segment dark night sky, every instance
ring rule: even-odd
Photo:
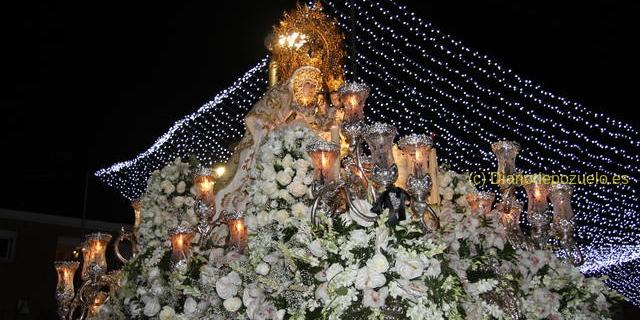
[[[0,184],[0,207],[71,216],[82,215],[85,175],[115,162],[129,159],[147,148],[179,118],[193,111],[251,67],[265,54],[263,39],[283,11],[294,6],[295,0],[234,2],[228,7],[219,7],[218,1],[209,1],[204,4],[116,2],[94,2],[46,1],[0,10],[3,55],[1,75],[5,78],[0,111],[0,165],[3,180]],[[560,4],[549,2],[479,1],[473,2],[416,1],[407,3],[410,8],[449,34],[553,91],[640,127],[638,118],[634,116],[637,92],[638,51],[633,46],[639,35],[638,5],[630,2],[615,2]],[[90,176],[87,218],[127,223],[131,217],[128,202]]]

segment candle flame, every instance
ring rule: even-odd
[[[536,185],[534,188],[534,197],[537,199],[541,198],[542,195],[539,187]]]
[[[321,156],[321,165],[323,169],[327,167],[328,167],[328,158],[324,151],[323,153],[322,151]]]

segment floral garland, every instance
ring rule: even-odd
[[[600,319],[609,317],[607,296],[615,296],[605,288],[601,279],[586,278],[574,267],[559,260],[551,251],[539,250],[531,252],[515,249],[505,241],[504,231],[493,214],[486,218],[477,212],[471,212],[465,200],[466,193],[473,189],[466,176],[445,170],[441,171],[441,194],[443,203],[438,212],[442,227],[436,234],[425,234],[417,222],[405,221],[391,229],[385,225],[386,212],[372,225],[354,219],[348,213],[332,219],[320,213],[321,226],[315,227],[310,223],[309,208],[312,169],[304,147],[316,137],[307,129],[299,126],[289,126],[272,132],[258,151],[256,167],[251,173],[252,183],[245,188],[253,202],[245,215],[250,232],[245,256],[223,246],[227,230],[223,227],[214,232],[214,240],[201,247],[195,247],[189,264],[178,270],[170,268],[166,229],[168,225],[195,225],[197,218],[192,212],[189,174],[193,168],[179,160],[152,176],[143,201],[143,223],[140,230],[140,254],[125,267],[122,286],[99,311],[103,319],[383,319],[482,319],[522,317],[529,319]],[[361,211],[370,210],[371,204],[364,200],[354,200]],[[185,181],[184,192],[176,186]]]

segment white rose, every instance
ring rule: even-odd
[[[311,254],[316,257],[323,257],[326,253],[326,252],[322,246],[320,240],[316,239],[308,245],[308,248]]]
[[[290,182],[291,184],[291,175],[287,172],[283,170],[284,171],[279,171],[276,176],[276,179],[279,184],[283,186],[287,186]]]
[[[162,320],[170,320],[174,318],[175,314],[175,313],[174,309],[169,306],[164,306],[162,309],[162,310],[159,315],[159,319]]]
[[[326,277],[329,281],[330,280],[338,274],[345,270],[344,269],[340,264],[336,263],[334,263],[327,269],[326,273]]]
[[[186,183],[184,181],[180,181],[176,186],[176,189],[177,193],[181,194],[185,192],[186,188]]]
[[[266,276],[269,272],[270,270],[270,265],[264,262],[260,262],[255,268],[255,272],[260,275]]]
[[[402,278],[407,279],[412,279],[418,277],[422,274],[424,267],[423,263],[417,258],[411,259],[405,259],[397,258],[395,265],[395,270]]]
[[[388,295],[389,291],[388,287],[384,287],[377,291],[370,289],[365,289],[363,295],[363,300],[362,302],[364,307],[379,308],[385,306],[385,301]]]
[[[145,302],[144,301],[145,305],[143,312],[147,317],[152,317],[154,316],[160,311],[161,307],[157,298],[149,298],[148,296]]]
[[[227,311],[234,312],[239,310],[242,305],[242,301],[240,298],[236,297],[231,297],[233,298],[226,299],[223,303],[223,305]]]
[[[198,308],[198,304],[192,297],[188,297],[185,301],[184,306],[184,313],[188,315],[192,315],[196,313]]]
[[[233,279],[228,275],[220,278],[216,283],[216,292],[221,299],[228,299],[236,295],[238,288]]]
[[[185,199],[184,201],[184,197],[180,196],[177,196],[173,198],[173,203],[176,208],[179,208],[183,206]]]
[[[378,273],[382,273],[386,272],[389,268],[389,264],[386,258],[383,254],[379,253],[376,253],[372,258],[367,261],[367,268],[373,272]]]

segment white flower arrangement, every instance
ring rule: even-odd
[[[374,222],[359,221],[348,213],[331,220],[321,214],[324,223],[315,228],[311,223],[309,213],[309,191],[312,180],[312,168],[304,147],[315,137],[307,128],[291,126],[271,132],[258,152],[256,166],[251,172],[252,183],[245,188],[252,200],[245,217],[250,232],[245,256],[230,250],[221,243],[199,247],[194,245],[192,259],[184,269],[172,270],[168,264],[169,247],[167,232],[169,225],[192,225],[198,221],[189,218],[193,197],[190,176],[193,166],[178,159],[151,177],[143,202],[143,221],[140,231],[140,254],[124,268],[123,285],[101,311],[101,317],[108,319],[467,319],[509,318],[509,311],[501,299],[511,298],[517,304],[520,315],[530,319],[608,318],[608,292],[601,279],[585,278],[575,267],[561,261],[550,251],[518,251],[505,242],[505,232],[494,217],[486,218],[472,215],[464,197],[473,188],[464,175],[442,170],[440,195],[444,198],[438,213],[442,225],[437,233],[425,234],[417,221],[405,221],[392,228],[386,227],[386,211]],[[354,200],[360,211],[372,216],[371,204],[364,200]]]

